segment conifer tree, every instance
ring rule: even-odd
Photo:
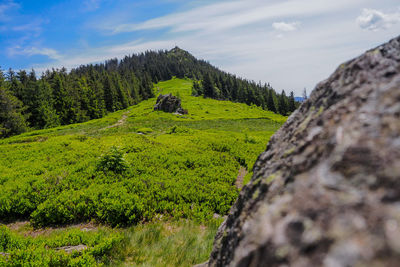
[[[272,111],[272,112],[276,113],[276,108],[274,100],[273,91],[271,90],[267,90],[269,91],[267,101],[267,106],[268,110]]]
[[[291,91],[288,102],[288,111],[290,112],[294,112],[296,110],[296,106],[295,102],[294,95],[293,91]]]
[[[282,92],[278,99],[278,110],[279,114],[280,114],[285,116],[287,113],[288,109],[286,101],[286,95],[284,90],[282,90]]]
[[[202,83],[202,90],[204,94],[204,97],[210,97],[210,98],[214,97],[214,91],[215,91],[213,82],[211,77],[210,74],[207,73],[204,78],[203,82]]]
[[[7,137],[15,134],[19,134],[27,130],[27,126],[24,118],[22,114],[22,102],[12,95],[5,86],[4,78],[2,73],[0,70],[0,138]]]
[[[109,74],[105,73],[103,74],[105,79],[104,84],[104,98],[105,104],[107,111],[113,112],[113,111],[117,110],[117,94],[115,86]]]

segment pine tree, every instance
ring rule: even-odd
[[[206,74],[202,83],[202,90],[204,94],[204,97],[208,97],[213,98],[214,96],[214,92],[215,90],[212,78],[211,78],[210,74]]]
[[[294,97],[294,93],[295,92],[291,91],[288,102],[288,111],[290,112],[294,112],[296,110],[296,106]]]
[[[118,102],[119,104],[117,109],[124,109],[128,107],[129,105],[128,93],[122,84],[121,79],[119,76],[120,75],[115,75],[116,82],[115,80],[116,87],[116,91],[118,96]]]
[[[282,90],[282,92],[278,99],[278,110],[279,114],[280,114],[285,116],[287,113],[288,109],[286,101],[286,95],[284,90]]]
[[[274,90],[269,89],[268,92],[267,102],[267,106],[268,110],[269,110],[275,113],[277,112],[274,100],[273,91]]]
[[[202,89],[201,91],[200,85],[198,81],[193,81],[192,90],[192,95],[194,96],[198,96],[203,94]]]
[[[104,86],[104,100],[107,111],[108,111],[112,112],[117,110],[117,94],[115,86],[109,74],[105,73],[103,73],[104,79],[105,77]]]
[[[71,90],[68,90],[68,87],[71,86],[70,81],[66,79],[66,73],[63,69],[59,72],[54,72],[51,81],[51,85],[53,89],[54,107],[60,119],[61,125],[65,125],[77,122],[73,98],[72,100]]]
[[[54,102],[52,94],[52,89],[47,81],[41,79],[38,83],[37,89],[37,93],[38,97],[36,99],[36,105],[34,114],[36,123],[34,126],[39,129],[55,127],[60,125],[60,121],[56,111],[54,108]]]
[[[27,126],[24,118],[22,114],[23,109],[22,108],[22,102],[12,95],[10,91],[6,87],[5,89],[5,84],[3,74],[0,70],[0,138],[7,137],[15,134],[19,134],[27,130]]]

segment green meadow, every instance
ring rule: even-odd
[[[0,140],[0,218],[3,225],[0,229],[0,266],[18,266],[30,263],[34,266],[91,266],[95,265],[148,266],[189,266],[206,260],[210,252],[214,235],[222,216],[226,215],[243,185],[249,181],[253,164],[260,153],[264,151],[270,137],[283,123],[287,118],[254,106],[191,96],[192,81],[175,78],[155,85],[156,95],[170,93],[182,98],[182,106],[190,113],[186,115],[171,114],[152,110],[157,98],[149,99],[127,109],[113,113],[101,119],[60,127],[30,132]],[[57,248],[85,244],[85,250],[68,253]],[[20,227],[14,228],[9,225],[17,221],[29,222]],[[77,225],[89,224],[96,226],[88,231]],[[44,234],[33,235],[41,230]]]

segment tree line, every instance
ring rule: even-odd
[[[193,95],[245,103],[249,105],[253,104],[283,115],[286,115],[295,110],[296,106],[292,92],[288,98],[283,90],[279,95],[269,86],[242,79],[222,71],[205,61],[197,59],[189,53],[177,47],[169,51],[149,51],[124,57],[122,60],[112,59],[100,64],[88,64],[72,69],[69,73],[65,68],[48,70],[38,78],[34,70],[29,72],[22,70],[16,72],[11,69],[7,71],[0,71],[0,137],[6,137],[24,132],[33,129],[41,129],[82,122],[103,117],[106,113],[124,109],[154,96],[153,84],[159,81],[168,80],[175,76],[179,78],[190,78],[194,80]]]
[[[255,83],[254,81],[245,80],[224,72],[219,71],[219,72],[206,73],[201,81],[195,81],[192,90],[192,95],[224,100],[226,100],[260,106],[262,108],[285,116],[296,110],[299,104],[295,100],[293,90],[288,97],[283,89],[281,94],[277,94],[273,88],[268,84]]]

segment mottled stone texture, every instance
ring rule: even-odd
[[[208,266],[385,266],[399,266],[400,262],[400,36],[390,42],[370,51],[355,59],[343,64],[326,80],[318,84],[311,95],[271,139],[265,152],[260,155],[254,167],[254,175],[251,181],[241,192],[229,215],[218,231]]]
[[[181,102],[180,98],[177,97],[170,94],[168,94],[164,95],[160,94],[157,99],[156,103],[154,107],[154,110],[158,110],[171,113],[176,112],[182,114],[188,114],[188,111],[183,109],[181,106]]]

